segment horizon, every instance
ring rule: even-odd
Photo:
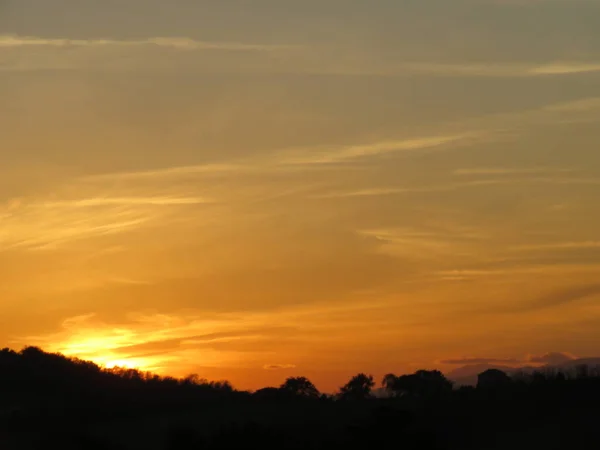
[[[507,361],[501,360],[489,360],[455,361],[444,363],[458,366],[453,370],[445,373],[434,368],[416,370],[410,373],[386,372],[383,376],[363,372],[347,375],[347,380],[364,375],[371,378],[374,383],[371,394],[379,398],[387,389],[385,379],[391,376],[398,378],[407,375],[413,375],[419,372],[439,372],[454,390],[467,386],[477,386],[479,376],[491,369],[500,371],[511,377],[520,373],[531,374],[538,374],[553,377],[560,373],[569,376],[576,375],[579,367],[585,366],[590,370],[597,371],[600,367],[600,357],[577,357],[573,355],[561,353],[544,355],[544,361],[538,361],[529,355],[528,359]],[[17,355],[25,355],[34,350],[49,356],[57,355],[73,362],[81,361],[94,363],[100,371],[123,376],[121,371],[136,371],[145,379],[149,379],[153,376],[158,376],[164,379],[170,378],[181,381],[190,380],[195,384],[227,383],[233,391],[255,393],[264,389],[281,389],[290,380],[302,379],[311,381],[300,373],[295,372],[287,375],[279,383],[241,388],[224,379],[209,379],[201,377],[195,373],[189,373],[182,376],[174,376],[168,373],[158,373],[144,370],[132,364],[103,364],[73,356],[68,356],[58,352],[48,352],[38,347],[27,346],[19,350],[8,348],[1,349],[2,353],[7,352]],[[313,384],[319,393],[331,396],[335,396],[341,393],[343,384],[334,389],[322,390]],[[150,378],[144,376],[149,374]]]
[[[600,150],[600,32],[594,19],[600,16],[600,2],[581,0],[407,0],[307,0],[302,2],[255,0],[251,6],[236,0],[208,1],[120,0],[119,5],[85,0],[0,0],[0,347],[33,346],[106,365],[125,365],[166,375],[227,379],[238,388],[278,385],[289,376],[305,375],[324,391],[336,389],[355,373],[411,373],[418,369],[437,369],[447,373],[469,361],[504,365],[543,364],[571,357],[600,357]]]

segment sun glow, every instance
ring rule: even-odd
[[[140,365],[138,361],[126,359],[117,359],[108,361],[102,365],[108,369],[118,368],[133,369],[143,369],[142,365]]]
[[[67,322],[66,330],[70,331],[48,346],[52,350],[63,354],[69,357],[74,357],[92,361],[104,368],[111,369],[116,367],[146,371],[156,371],[160,365],[157,358],[145,357],[137,357],[116,350],[138,343],[134,330],[115,328],[103,328],[99,326],[91,326],[86,322],[91,318],[86,316]]]

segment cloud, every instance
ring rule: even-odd
[[[487,364],[517,364],[521,362],[519,359],[509,358],[482,358],[475,357],[471,358],[462,358],[442,360],[438,362],[441,364],[454,365],[464,365]]]
[[[285,358],[291,342],[304,347],[313,341],[322,344],[344,320],[355,321],[357,315],[374,308],[383,310],[388,304],[356,303],[333,305],[307,306],[257,312],[215,313],[210,314],[196,310],[170,314],[153,314],[129,313],[126,317],[109,321],[93,313],[86,314],[64,319],[56,331],[41,335],[18,336],[12,339],[12,343],[18,345],[36,345],[50,351],[92,360],[101,365],[113,365],[115,361],[148,370],[175,375],[184,375],[198,367],[257,367],[270,366],[271,370],[292,368],[292,364],[273,364],[273,358]],[[336,323],[332,323],[327,317],[338,316]]]
[[[435,272],[435,276],[444,279],[471,279],[483,277],[509,277],[517,275],[548,275],[581,274],[588,273],[595,274],[600,272],[600,265],[596,264],[533,264],[529,265],[523,265],[505,268],[475,269],[462,269],[444,270]]]
[[[530,75],[560,75],[575,74],[595,72],[600,72],[600,63],[558,63],[556,64],[549,64],[536,67],[529,70]]]
[[[10,35],[0,35],[0,48],[39,47],[56,47],[60,48],[79,47],[126,47],[155,46],[179,50],[195,51],[202,50],[210,50],[256,52],[260,52],[296,48],[292,46],[282,45],[236,43],[227,42],[198,41],[193,39],[182,37],[154,37],[138,40],[91,39],[71,39],[67,38],[53,39],[39,37]]]
[[[477,249],[475,243],[487,240],[487,236],[478,230],[469,228],[453,226],[413,228],[365,229],[356,231],[359,235],[372,239],[376,243],[378,252],[405,260],[444,260],[450,255],[457,257],[476,254]]]
[[[482,137],[482,133],[470,132],[457,134],[415,138],[376,141],[368,144],[364,144],[320,146],[285,149],[277,151],[271,154],[242,159],[226,163],[216,163],[162,168],[158,169],[100,174],[83,177],[81,181],[90,182],[136,181],[147,179],[163,179],[193,177],[197,175],[256,173],[278,173],[288,171],[305,171],[307,166],[312,166],[316,169],[320,166],[337,163],[349,162],[353,160],[379,156],[397,152],[408,152],[441,148]],[[391,193],[404,191],[412,191],[416,188],[391,188]],[[368,192],[363,195],[374,195]]]
[[[511,358],[482,358],[478,357],[470,358],[460,358],[443,360],[439,361],[440,364],[455,365],[471,365],[488,364],[492,365],[496,364],[509,365],[524,364],[526,363],[537,364],[558,365],[578,358],[570,353],[556,352],[550,352],[543,355],[528,355],[525,359]]]
[[[452,186],[431,186],[429,187],[376,187],[356,190],[333,192],[313,195],[313,198],[320,198],[327,199],[361,197],[367,197],[392,195],[431,192],[436,192],[452,190]]]
[[[554,112],[565,112],[570,113],[583,112],[587,112],[593,110],[600,109],[600,97],[592,97],[573,101],[551,105],[544,108],[545,111]]]
[[[473,168],[457,169],[452,173],[459,176],[496,175],[512,175],[535,174],[569,173],[574,171],[574,169],[541,167],[523,168],[514,168],[489,167],[485,168]]]
[[[533,363],[541,363],[551,365],[558,365],[578,358],[573,355],[567,353],[559,352],[550,352],[543,355],[535,356],[537,355],[530,355],[527,360],[528,362]]]
[[[600,185],[600,179],[592,178],[539,177],[529,177],[512,178],[508,176],[500,178],[486,178],[467,181],[435,185],[409,186],[388,186],[368,187],[361,189],[335,191],[312,195],[312,198],[328,199],[349,198],[369,197],[393,195],[437,193],[455,191],[486,186],[541,184],[595,186]],[[514,172],[504,171],[503,172],[498,169],[472,169],[464,169],[466,170],[458,175],[496,175],[525,174],[529,172],[515,170]],[[536,172],[531,171],[532,174]]]
[[[416,73],[446,76],[483,77],[532,77],[549,76],[570,75],[600,72],[600,63],[594,62],[561,62],[541,64],[505,63],[472,64],[452,63],[437,63],[433,62],[415,63],[410,63],[403,66],[405,70]]]
[[[443,147],[467,141],[480,136],[480,133],[468,132],[465,133],[393,140],[386,140],[378,141],[368,144],[361,144],[328,148],[315,148],[294,150],[282,153],[279,158],[278,163],[282,165],[298,165],[327,164],[345,162],[368,157],[375,157],[392,153],[403,152],[409,152]]]
[[[296,366],[292,364],[268,364],[262,367],[266,370],[283,370],[292,369],[296,368]]]
[[[566,250],[599,249],[600,249],[600,241],[582,241],[578,242],[559,242],[539,244],[528,244],[510,247],[511,251],[527,252],[527,251]]]
[[[95,237],[122,233],[136,229],[148,222],[150,218],[141,218],[129,220],[120,220],[116,217],[109,216],[81,218],[75,223],[69,223],[68,219],[50,222],[43,218],[40,222],[23,223],[27,220],[7,222],[6,234],[0,236],[0,250],[16,249],[23,248],[33,250],[53,249],[68,242]]]
[[[592,298],[600,296],[600,284],[580,284],[565,288],[557,289],[529,300],[523,298],[521,301],[503,305],[498,305],[496,311],[500,313],[517,314],[532,312],[549,309],[566,305]],[[559,268],[568,266],[557,265],[547,267],[545,271],[542,266],[540,272],[534,272],[531,270],[523,270],[521,274],[532,273],[539,273],[547,276],[552,274],[561,275],[566,275],[567,272]],[[583,266],[581,270],[574,270],[577,265],[571,267],[571,273],[580,275],[586,272],[596,272],[600,271],[600,267],[596,265],[591,265],[588,267]],[[508,270],[503,274],[505,275],[516,273],[518,269]]]
[[[204,164],[202,165],[195,165],[174,167],[170,167],[152,170],[143,170],[132,172],[118,172],[87,176],[82,179],[85,181],[104,181],[129,180],[163,178],[182,177],[190,175],[212,174],[235,173],[255,170],[256,166],[245,164]]]
[[[141,343],[115,348],[116,352],[136,355],[142,352],[147,355],[151,355],[155,352],[159,352],[167,350],[175,350],[184,346],[209,347],[218,343],[246,340],[255,340],[263,338],[280,338],[293,334],[297,331],[295,327],[286,327],[252,326],[246,329],[236,329],[228,331],[223,331],[194,335],[185,335],[184,331],[181,336],[172,338],[153,340]]]
[[[181,205],[191,205],[207,203],[211,203],[214,201],[200,197],[174,197],[155,196],[151,197],[99,197],[65,201],[40,203],[39,206],[46,208],[67,208],[71,207],[76,208],[82,207],[113,206],[141,205],[158,206]]]
[[[532,303],[523,307],[526,309],[535,309],[552,307],[570,303],[592,297],[600,295],[600,284],[588,284],[590,285],[585,285],[566,288],[541,297]]]
[[[93,314],[89,314],[68,319],[63,322],[60,330],[49,335],[20,337],[17,341],[40,346],[48,350],[92,360],[99,364],[109,367],[115,365],[126,365],[159,372],[168,367],[169,372],[182,375],[189,369],[190,359],[196,359],[198,365],[211,366],[244,364],[250,355],[260,355],[260,348],[254,351],[238,350],[237,346],[256,341],[257,338],[267,337],[272,344],[275,338],[295,332],[291,327],[271,327],[264,317],[250,315],[246,317],[225,314],[212,317],[188,316],[159,314],[149,315],[130,315],[126,321],[118,323],[107,322]],[[219,343],[231,343],[227,348],[212,348]],[[188,367],[179,367],[187,361]]]
[[[167,216],[167,208],[172,208],[215,203],[206,197],[152,195],[148,196],[130,196],[90,195],[86,197],[47,201],[48,200],[28,201],[21,199],[17,202],[13,201],[0,210],[3,225],[0,231],[0,250],[24,248],[37,250],[54,248],[74,241],[127,232],[137,229],[153,221],[164,220]],[[72,185],[69,190],[85,190],[81,185]],[[100,188],[93,187],[93,190],[104,190]]]
[[[78,48],[86,49],[158,48],[182,52],[212,51],[246,53],[280,54],[284,55],[286,64],[274,64],[271,58],[264,60],[262,65],[254,61],[249,65],[245,63],[236,66],[237,70],[259,70],[272,73],[289,73],[314,74],[338,76],[374,76],[389,77],[416,74],[450,77],[538,77],[565,76],[600,72],[600,61],[551,61],[544,63],[513,63],[495,62],[474,64],[458,61],[451,63],[442,63],[434,61],[411,62],[407,63],[395,61],[364,59],[359,58],[354,62],[349,62],[343,58],[339,59],[331,56],[332,52],[342,55],[348,50],[343,47],[308,47],[300,45],[214,41],[202,41],[183,36],[179,37],[150,37],[133,40],[112,39],[108,38],[96,39],[48,38],[38,36],[0,35],[0,50],[21,49],[31,49],[30,55],[34,58],[25,64],[19,61],[6,62],[1,66],[3,70],[51,67],[57,69],[72,69],[79,66],[58,61],[49,61],[48,57],[34,50],[39,49],[54,49],[58,50]],[[83,59],[80,64],[88,65],[91,61]],[[226,66],[226,70],[235,70],[230,66]]]

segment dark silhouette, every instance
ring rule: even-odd
[[[396,397],[407,396],[414,396],[423,398],[444,396],[452,391],[452,383],[440,372],[436,370],[432,371],[420,370],[410,375],[403,375],[398,377],[393,374],[389,374],[385,376],[382,382],[383,388],[388,391],[391,395]]]
[[[124,368],[106,369],[90,362],[45,352],[35,347],[28,347],[19,352],[8,349],[0,350],[0,448],[8,450],[67,449],[149,449],[164,450],[256,448],[268,449],[452,449],[479,450],[505,448],[569,449],[598,441],[597,423],[600,419],[600,371],[597,366],[579,364],[563,367],[543,367],[510,375],[499,370],[486,370],[479,374],[477,386],[454,388],[441,372],[422,370],[399,376],[388,374],[382,379],[382,386],[389,395],[384,399],[372,395],[373,377],[362,373],[351,378],[336,396],[321,395],[310,379],[290,376],[281,386],[260,389],[253,393],[235,390],[227,381],[210,382],[195,374],[179,379]]]
[[[488,369],[478,375],[478,379],[477,386],[478,389],[492,389],[501,388],[505,387],[511,383],[511,378],[504,372],[500,370],[496,369]]]
[[[346,400],[363,400],[369,398],[372,390],[375,385],[375,383],[372,375],[368,375],[361,373],[352,378],[349,382],[340,389],[339,398]]]
[[[304,377],[290,377],[281,385],[280,389],[290,394],[291,395],[299,397],[316,398],[320,397],[320,393],[317,389],[314,384]]]

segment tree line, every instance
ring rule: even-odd
[[[170,417],[172,428],[167,434],[163,448],[171,450],[259,447],[264,449],[295,448],[327,448],[484,449],[480,441],[500,436],[506,430],[523,436],[531,430],[536,439],[540,439],[539,428],[551,425],[553,429],[565,431],[570,440],[555,447],[545,443],[544,448],[573,448],[575,436],[581,439],[594,431],[600,402],[600,368],[581,366],[570,370],[542,369],[529,373],[522,372],[511,375],[492,369],[480,373],[476,386],[455,386],[438,370],[419,370],[411,374],[387,374],[380,381],[365,372],[352,377],[332,395],[322,393],[306,376],[289,377],[278,387],[268,387],[251,392],[236,390],[228,381],[209,381],[196,375],[178,378],[124,368],[104,368],[92,362],[43,351],[36,347],[27,347],[19,351],[0,349],[0,436],[17,435],[19,439],[37,433],[41,448],[48,448],[48,442],[59,442],[58,448],[114,449],[113,443],[97,446],[105,437],[83,433],[92,424],[110,422],[128,424],[131,419],[149,421],[154,417]],[[183,423],[181,414],[195,417],[195,426]],[[28,448],[18,439],[16,445],[19,450]],[[127,425],[126,432],[144,434]],[[66,422],[69,427],[57,435]],[[552,437],[551,442],[559,442],[559,437]]]
[[[272,400],[296,398],[349,401],[356,400],[365,400],[373,397],[373,391],[377,384],[372,375],[361,373],[354,376],[333,395],[322,394],[307,377],[290,377],[278,387],[267,387],[254,392],[238,391],[227,381],[209,381],[194,374],[181,378],[160,375],[129,368],[105,368],[93,362],[44,351],[37,347],[28,346],[17,352],[7,348],[0,350],[0,390],[6,394],[26,391],[30,394],[58,393],[62,396],[71,394],[79,396],[90,388],[94,393],[111,391],[115,393],[149,391],[157,393],[185,392],[186,396],[203,396],[220,398],[224,396],[252,396],[265,400]],[[457,388],[439,370],[419,370],[412,374],[397,375],[390,373],[384,376],[380,383],[383,393],[390,398],[444,398],[456,393],[464,393],[476,388],[468,386]],[[502,371],[491,369],[480,374],[477,389],[482,390],[494,390],[527,385],[558,384],[576,380],[600,379],[600,369],[596,367],[579,366],[571,370],[541,369],[531,373],[518,372],[511,377]]]

